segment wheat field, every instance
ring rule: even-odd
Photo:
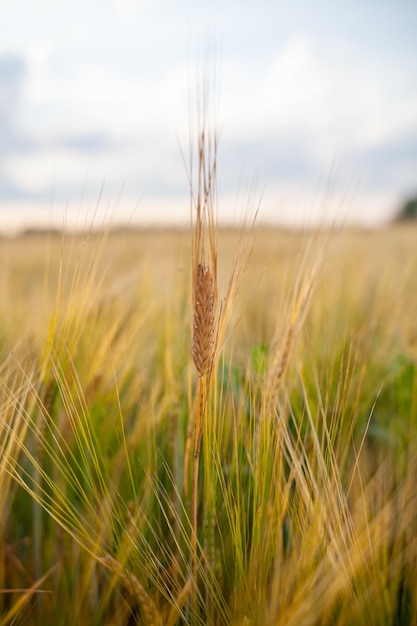
[[[98,233],[35,233],[0,240],[0,379],[0,625],[177,625],[184,624],[243,625],[415,625],[417,621],[417,231],[414,225],[397,225],[374,231],[286,232],[271,228],[221,229],[201,249],[195,230],[132,230]],[[196,287],[197,278],[210,293],[205,301]]]

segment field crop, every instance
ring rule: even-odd
[[[208,317],[228,313],[220,332],[203,340],[210,354],[197,373],[193,329],[193,253],[190,231],[133,231],[75,235],[34,234],[1,240],[0,376],[0,625],[242,624],[277,625],[417,624],[417,252],[415,227],[401,225],[372,232],[294,233],[271,229],[219,230],[217,246],[217,304]],[[228,284],[236,248],[242,263],[232,301]],[[200,458],[195,463],[196,419],[201,408]],[[204,382],[206,364],[211,376]]]

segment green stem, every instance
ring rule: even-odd
[[[197,393],[196,413],[194,437],[194,450],[193,459],[192,482],[191,519],[192,528],[191,531],[191,569],[193,584],[191,608],[192,608],[192,617],[195,618],[197,611],[197,550],[198,528],[197,516],[198,508],[198,488],[200,448],[204,422],[204,406],[206,381],[204,376],[199,378]]]

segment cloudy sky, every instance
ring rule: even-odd
[[[189,111],[195,109],[195,75],[207,62],[216,74],[216,120],[221,132],[219,155],[219,214],[227,219],[245,208],[249,191],[256,185],[258,195],[262,194],[261,213],[265,221],[304,224],[321,216],[369,224],[383,224],[406,196],[417,192],[417,5],[416,0],[343,0],[293,0],[209,0],[0,0],[0,228],[39,223],[67,222],[107,211],[117,220],[176,222],[189,219],[188,181],[180,150],[188,157]]]

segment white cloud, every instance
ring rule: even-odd
[[[41,143],[72,134],[101,132],[118,139],[133,138],[139,133],[163,133],[169,126],[173,130],[175,122],[180,119],[179,127],[184,125],[184,117],[188,119],[186,110],[188,89],[187,70],[181,67],[153,77],[143,77],[134,73],[121,73],[117,65],[88,61],[81,64],[72,64],[63,71],[53,71],[54,51],[45,44],[40,44],[27,52],[28,70],[25,78],[23,110],[20,115],[20,125]]]
[[[111,0],[110,4],[116,15],[125,18],[131,18],[147,10],[147,9],[157,7],[163,4],[166,0]]]
[[[371,148],[397,138],[404,138],[412,131],[417,134],[417,95],[413,95],[403,100],[401,99],[386,107],[382,106],[374,111],[374,115],[369,118],[366,125],[361,126],[358,133],[360,140],[360,145],[364,148]]]
[[[1,173],[24,192],[49,195],[52,187],[60,188],[63,195],[78,195],[87,174],[94,190],[106,177],[110,190],[117,189],[126,181],[126,192],[135,196],[154,193],[159,199],[187,184],[176,135],[188,157],[189,97],[196,106],[195,66],[186,55],[186,39],[203,19],[197,4],[173,3],[168,0],[113,0],[105,8],[96,0],[86,5],[77,0],[74,5],[43,0],[42,8],[49,8],[42,21],[40,14],[27,11],[31,19],[9,20],[19,54],[28,60],[22,95],[13,117],[14,128],[28,140],[1,162]],[[371,42],[347,38],[343,24],[333,24],[334,34],[319,15],[317,23],[298,20],[281,6],[279,17],[276,8],[264,2],[260,11],[245,6],[236,22],[237,2],[232,11],[218,3],[216,10],[229,38],[219,56],[219,108],[216,119],[221,127],[221,154],[224,145],[224,192],[237,188],[239,172],[244,171],[250,179],[256,170],[274,195],[285,188],[285,198],[290,198],[289,186],[293,185],[295,196],[301,182],[309,194],[314,184],[326,179],[334,157],[342,178],[347,179],[355,172],[364,182],[364,188],[386,184],[393,192],[415,178],[411,154],[417,132],[417,99],[411,64],[383,63],[376,47],[372,54],[366,53]],[[250,42],[251,32],[267,32],[269,40]],[[206,6],[203,18],[215,22],[215,15]],[[295,206],[294,199],[279,204]],[[270,19],[263,30],[262,20]]]

